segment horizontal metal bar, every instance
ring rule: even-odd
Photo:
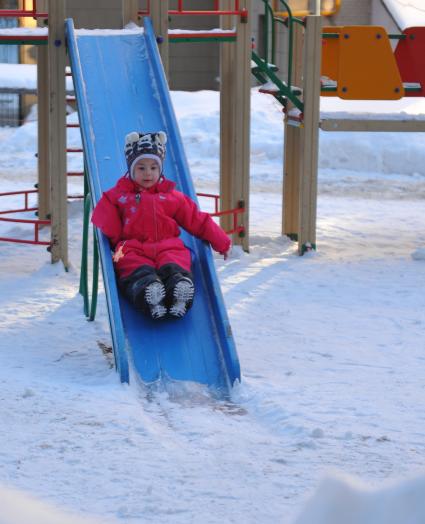
[[[320,128],[325,131],[342,131],[365,132],[425,132],[425,120],[391,120],[387,119],[377,120],[368,119],[358,120],[352,119],[322,118],[319,124]]]
[[[0,215],[7,214],[11,214],[15,213],[31,211],[35,211],[39,208],[35,207],[30,208],[26,207],[24,208],[9,210],[4,210],[0,211]],[[3,218],[0,218],[0,220],[9,221],[13,220],[15,219],[11,219],[7,220]]]
[[[10,218],[0,217],[0,221],[7,222],[18,223],[31,224],[50,225],[52,221],[48,220],[28,219],[20,219]]]
[[[169,36],[169,40],[171,43],[194,42],[235,42],[237,37],[233,37],[225,35],[224,37],[212,36],[204,37],[196,36]]]
[[[39,37],[29,36],[28,38],[19,36],[8,36],[0,35],[0,45],[48,45],[48,38],[43,36]]]
[[[48,13],[38,12],[37,12],[33,10],[29,11],[25,10],[11,10],[3,9],[5,10],[0,9],[0,18],[20,18],[24,17],[41,18],[48,18]]]
[[[240,15],[245,14],[245,11],[239,10],[223,10],[225,11],[217,10],[189,10],[185,11],[173,10],[169,10],[168,13],[170,16],[177,15],[196,15],[194,16],[201,15],[209,16],[232,15]]]
[[[333,33],[327,32],[329,33],[322,33],[322,38],[331,39],[336,39],[340,38],[340,33]],[[404,34],[387,34],[388,38],[391,39],[395,39],[402,40],[406,38],[406,35]]]
[[[42,241],[28,240],[18,239],[14,238],[0,237],[0,242],[4,242],[21,243],[35,245],[50,246],[52,242],[48,241]]]
[[[36,193],[39,191],[36,189],[32,189],[30,190],[14,191],[10,192],[0,193],[0,197],[5,196],[11,196],[23,194],[31,194]]]

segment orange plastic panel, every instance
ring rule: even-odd
[[[386,31],[382,26],[344,26],[340,34],[339,57],[337,94],[342,99],[396,100],[404,96],[404,90],[399,72]]]
[[[326,77],[337,82],[338,77],[339,55],[339,48],[340,38],[322,38],[322,51],[321,74],[322,77]],[[343,28],[339,26],[325,26],[321,29],[323,33],[341,33]],[[338,96],[336,92],[322,92],[322,96]]]

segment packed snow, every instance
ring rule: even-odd
[[[283,131],[282,111],[272,97],[252,91],[251,216],[250,253],[235,248],[229,261],[215,260],[241,363],[243,381],[235,386],[230,403],[218,401],[194,386],[149,391],[133,380],[130,386],[120,384],[112,365],[110,333],[104,294],[101,289],[96,321],[84,320],[82,299],[78,292],[82,218],[81,200],[69,201],[70,271],[66,274],[60,265],[51,265],[46,248],[0,242],[0,402],[0,476],[1,524],[22,524],[30,521],[23,507],[31,509],[34,522],[79,522],[150,523],[224,522],[304,524],[417,524],[425,522],[424,494],[425,420],[424,410],[425,246],[425,135],[418,133],[321,133],[317,252],[298,258],[295,244],[280,235]],[[205,91],[196,93],[173,92],[172,96],[194,181],[198,191],[218,191],[219,163],[219,94]],[[36,181],[36,121],[17,128],[0,128],[0,192],[31,189]],[[0,223],[0,236],[32,237],[23,224]],[[1,209],[22,206],[21,197],[0,197]],[[69,170],[81,170],[81,156],[69,154]],[[78,129],[68,129],[68,145],[79,146]],[[69,194],[82,193],[81,180],[69,180]],[[396,113],[393,103],[383,104],[387,113]],[[322,107],[332,111],[332,101],[325,100]],[[422,104],[412,114],[425,113]],[[410,98],[407,105],[424,103]],[[76,113],[68,121],[77,122]]]

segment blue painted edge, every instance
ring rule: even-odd
[[[206,270],[203,271],[210,294],[210,298],[217,321],[218,333],[220,337],[222,356],[231,387],[236,380],[241,381],[240,365],[229,321],[217,275],[210,246],[203,244],[202,255],[204,259]],[[183,182],[190,179],[190,173],[183,147],[178,125],[173,109],[168,84],[166,79],[153,28],[150,18],[144,17],[145,38],[150,60],[159,88],[159,93],[163,103],[167,121],[171,124],[170,128],[172,132],[169,138],[173,143],[173,147],[180,172],[185,174]],[[192,184],[187,183],[184,188],[185,193],[197,202],[197,197]]]
[[[102,193],[99,181],[99,175],[93,143],[90,139],[92,129],[90,115],[85,94],[83,77],[77,42],[77,38],[72,19],[66,19],[66,34],[75,94],[78,102],[78,109],[80,126],[91,197],[94,206],[100,198]],[[102,233],[97,231],[96,236],[99,247],[99,251],[108,309],[109,320],[111,331],[116,368],[122,382],[129,383],[128,349],[120,311],[119,300],[109,241]]]

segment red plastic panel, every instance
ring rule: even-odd
[[[398,42],[395,52],[395,56],[403,83],[404,82],[415,83],[421,83],[421,90],[413,92],[406,92],[404,96],[425,96],[425,27],[413,27],[402,31],[406,38]]]

